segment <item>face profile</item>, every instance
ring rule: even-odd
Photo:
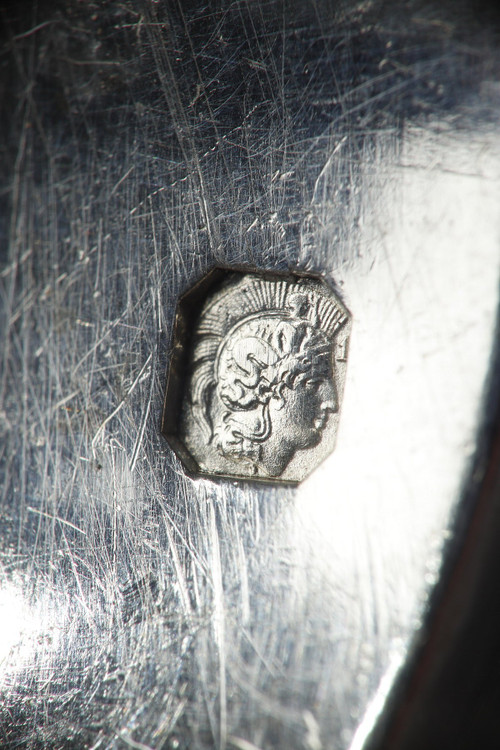
[[[338,374],[334,355],[337,336],[348,320],[346,311],[332,295],[328,296],[320,283],[295,278],[274,279],[248,274],[221,288],[204,304],[194,332],[188,387],[188,403],[184,406],[182,428],[187,447],[197,458],[203,470],[228,475],[287,481],[293,480],[298,454],[306,454],[321,445],[322,437],[339,408]]]
[[[338,409],[333,377],[331,348],[324,335],[317,331],[306,320],[280,312],[254,315],[244,319],[235,328],[230,330],[220,346],[215,365],[216,384],[211,410],[214,444],[221,455],[259,467],[271,477],[280,475],[297,450],[306,449],[318,443],[330,413]]]

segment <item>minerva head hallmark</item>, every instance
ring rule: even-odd
[[[181,299],[178,307],[161,430],[191,474],[296,484],[310,474],[334,449],[344,386],[351,315],[331,288],[319,278],[293,273],[284,275],[216,268]]]

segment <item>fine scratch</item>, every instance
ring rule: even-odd
[[[152,354],[150,354],[133,382],[126,395],[121,400],[115,409],[111,413],[102,423],[95,434],[91,444],[94,450],[103,433],[107,424],[118,414],[140,381],[142,376],[152,359]]]

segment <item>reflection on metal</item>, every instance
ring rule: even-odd
[[[6,10],[0,117],[0,249],[0,332],[0,747],[124,750],[125,745],[171,750],[206,750],[254,747],[260,750],[343,750],[364,745],[398,670],[422,635],[421,626],[482,432],[499,300],[500,113],[498,49],[488,44],[485,27],[476,37],[460,2],[347,1],[343,3],[266,0],[165,2],[43,3],[33,0],[30,11]],[[318,357],[325,389],[305,446],[273,467],[247,435],[277,428],[266,402],[247,410],[257,385],[235,391],[234,365],[247,355],[273,369],[273,313],[286,338],[302,328],[319,346],[336,344],[334,359]],[[187,472],[159,430],[177,301],[214,267],[266,269],[277,275],[226,279],[229,318],[209,325],[206,372],[194,358],[178,375],[188,391],[175,428],[194,460],[216,470],[267,481],[217,481]],[[354,316],[344,394],[341,338],[349,328],[308,327],[318,294]],[[270,291],[271,303],[243,310],[239,299],[245,284]],[[309,306],[275,306],[280,279],[288,292],[303,287]],[[282,480],[300,478],[332,446],[342,397],[342,413],[334,451],[296,486]],[[283,435],[291,430],[293,389],[286,387],[280,416],[288,416]],[[207,319],[213,285],[192,308]],[[290,274],[290,269],[320,274],[328,286]],[[204,399],[212,382],[219,402],[213,413]],[[201,335],[201,323],[186,317],[186,334]],[[206,433],[202,450],[194,432],[194,419]]]
[[[350,317],[342,303],[325,283],[310,277],[215,271],[200,286],[209,288],[201,300],[199,288],[184,296],[177,314],[177,326],[165,406],[163,431],[185,460],[188,468],[202,474],[271,480],[297,483],[307,476],[334,448],[346,370]]]

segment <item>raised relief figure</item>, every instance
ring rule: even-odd
[[[300,276],[276,277],[234,272],[228,275],[213,293],[206,298],[194,326],[181,414],[180,438],[201,473],[279,481],[299,482],[333,449],[345,372],[345,359],[350,314],[329,288],[319,280]]]

